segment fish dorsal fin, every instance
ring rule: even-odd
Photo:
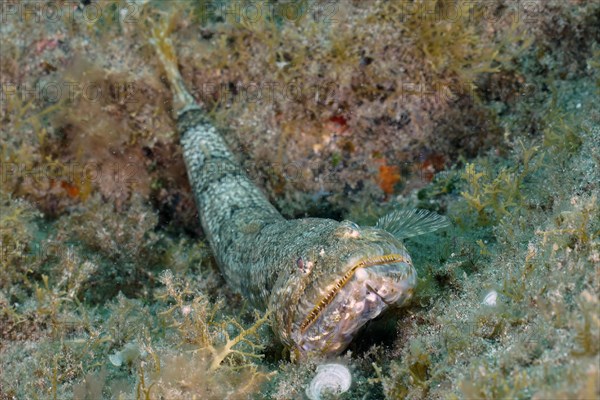
[[[402,239],[433,232],[439,229],[449,226],[450,222],[447,217],[438,214],[424,209],[405,209],[393,211],[385,215],[378,220],[375,227],[386,230],[398,238]]]

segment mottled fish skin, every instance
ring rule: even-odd
[[[269,202],[261,191],[246,175],[218,131],[186,91],[172,58],[173,52],[168,41],[160,37],[156,46],[174,92],[174,104],[184,157],[200,216],[201,224],[227,283],[260,309],[271,309],[273,330],[298,358],[335,355],[344,350],[360,327],[392,304],[399,305],[409,298],[416,283],[416,274],[408,254],[401,241],[381,228],[362,228],[351,222],[312,218],[286,220]]]
[[[189,179],[192,186],[202,225],[218,264],[228,284],[238,291],[248,296],[254,304],[265,305],[264,299],[253,288],[271,288],[267,281],[273,278],[264,272],[248,266],[255,264],[253,258],[257,260],[265,254],[256,247],[256,242],[264,227],[285,221],[278,211],[270,204],[259,189],[249,180],[228,148],[220,134],[199,109],[188,110],[178,118],[178,128]]]

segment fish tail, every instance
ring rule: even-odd
[[[176,55],[171,41],[168,37],[168,30],[163,26],[153,26],[151,43],[156,49],[173,94],[173,106],[190,183],[194,193],[203,229],[214,251],[218,263],[227,280],[235,287],[243,287],[242,271],[247,271],[249,266],[239,260],[240,254],[249,253],[257,250],[252,248],[250,237],[255,234],[260,227],[284,219],[270,203],[261,191],[248,177],[227,145],[220,132],[212,123],[203,110],[187,90],[177,66]]]
[[[151,31],[151,37],[150,42],[155,48],[169,84],[173,95],[173,110],[174,114],[178,119],[189,110],[201,110],[201,108],[186,88],[177,65],[176,53],[169,35],[170,29],[165,22],[153,24]]]

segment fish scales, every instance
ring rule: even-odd
[[[203,230],[206,235],[218,264],[228,283],[235,289],[251,297],[255,304],[265,307],[264,298],[259,300],[255,288],[264,288],[268,290],[272,285],[268,281],[271,275],[257,272],[258,253],[253,245],[261,234],[261,230],[266,226],[285,221],[278,211],[271,205],[260,190],[253,184],[242,170],[219,133],[200,109],[191,109],[181,115],[178,120],[178,128],[189,179],[193,189]],[[254,268],[248,268],[248,261],[253,261]],[[248,255],[256,255],[256,259],[249,260]],[[253,225],[257,229],[243,229]]]

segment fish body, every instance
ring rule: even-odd
[[[218,131],[185,88],[174,59],[174,52],[167,38],[156,36],[154,42],[173,91],[178,128],[189,179],[192,186],[202,226],[226,282],[258,308],[271,310],[273,329],[281,341],[299,358],[313,355],[326,356],[338,354],[345,349],[360,328],[390,306],[400,305],[410,298],[416,283],[417,275],[401,238],[416,233],[423,233],[445,226],[445,221],[436,214],[411,211],[387,216],[375,227],[360,227],[352,222],[315,218],[286,220],[246,175]]]

